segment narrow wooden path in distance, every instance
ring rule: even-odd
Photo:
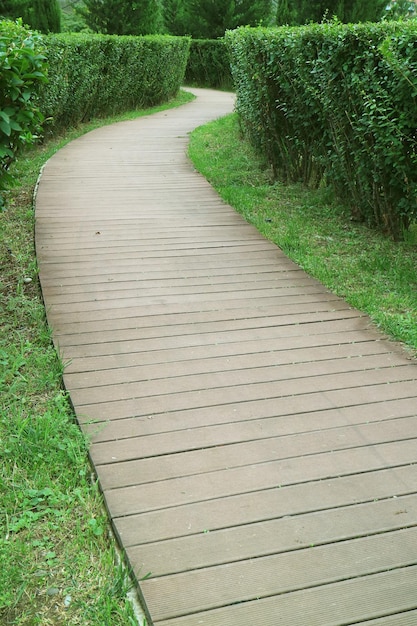
[[[417,367],[399,347],[380,336],[367,319],[306,274],[232,210],[193,169],[186,156],[188,131],[233,109],[231,94],[195,89],[198,99],[177,109],[96,130],[66,146],[46,164],[37,193],[36,241],[41,283],[54,340],[65,362],[65,382],[81,426],[91,439],[91,455],[114,528],[138,579],[151,575],[139,584],[151,623],[157,626],[337,626],[360,623],[369,626],[416,626],[417,617]]]

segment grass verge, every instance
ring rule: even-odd
[[[351,220],[345,208],[336,204],[329,189],[309,190],[299,185],[284,185],[277,182],[271,183],[270,175],[264,164],[240,135],[237,116],[233,114],[195,130],[191,136],[189,155],[195,166],[210,182],[226,202],[230,204],[261,232],[267,238],[275,243],[296,263],[355,308],[367,313],[380,329],[394,339],[404,343],[415,355],[417,350],[417,234],[415,229],[408,233],[404,242],[394,242],[383,235]]]
[[[126,597],[130,584],[111,535],[101,496],[88,462],[86,443],[78,427],[62,385],[62,366],[52,345],[38,281],[33,234],[34,230],[33,193],[40,169],[47,159],[67,142],[99,126],[136,117],[182,104],[194,97],[182,91],[178,97],[167,105],[103,120],[96,120],[32,150],[19,160],[12,172],[20,182],[8,195],[8,210],[0,215],[0,307],[0,453],[2,461],[0,472],[0,564],[0,623],[4,626],[66,625],[99,626],[122,626],[138,624],[132,606]]]

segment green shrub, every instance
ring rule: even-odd
[[[190,47],[190,53],[185,75],[185,81],[187,85],[191,85],[214,88],[233,89],[233,82],[230,70],[230,64],[228,52],[224,39],[211,40],[209,39],[192,39]]]
[[[177,93],[183,80],[189,47],[189,39],[157,35],[144,37],[92,35],[86,34],[51,35],[46,38],[49,82],[40,91],[40,108],[49,121],[47,126],[48,132],[54,132],[58,129],[69,127],[96,117],[116,114],[127,110],[155,105],[165,101]]]
[[[412,23],[387,22],[378,24],[341,25],[337,23],[314,25],[300,28],[256,29],[241,29],[227,33],[226,39],[232,61],[232,72],[238,93],[237,106],[243,131],[257,148],[265,154],[277,176],[290,181],[301,181],[307,185],[331,184],[341,200],[349,204],[355,217],[385,230],[397,238],[417,219],[417,33]]]
[[[1,21],[0,26],[0,194],[11,180],[8,171],[9,166],[23,147],[34,142],[40,130],[43,119],[36,102],[36,84],[45,80],[45,61],[43,39],[38,35],[33,33],[22,26],[21,22]],[[0,207],[3,207],[3,199],[0,195]]]

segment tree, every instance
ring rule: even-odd
[[[299,23],[297,8],[294,3],[289,0],[278,0],[277,4],[276,15],[276,22],[278,26],[285,25],[294,25]]]
[[[0,7],[0,17],[9,19],[14,20],[18,18],[22,18],[23,22],[27,23],[28,19],[27,19],[31,2],[30,0],[2,0]]]
[[[350,4],[353,6],[347,8],[345,14],[345,18],[343,21],[355,23],[368,21],[373,22],[378,21],[383,17],[386,12],[386,8],[387,4],[386,0],[367,0],[364,2],[361,0],[356,0]]]
[[[154,34],[162,31],[162,11],[161,0],[84,0],[84,7],[78,11],[85,17],[88,26],[94,31],[107,34],[128,35],[139,35]]]
[[[61,11],[57,0],[32,0],[32,4],[29,15],[29,22],[32,28],[44,33],[56,32],[60,32],[61,28]]]
[[[272,6],[272,0],[190,0],[188,4],[188,31],[193,37],[213,39],[223,36],[227,29],[233,29],[243,25],[255,26],[261,23],[269,23],[271,18]]]
[[[190,25],[190,17],[188,7],[188,3],[184,2],[184,0],[164,0],[163,7],[163,17],[166,31],[171,35],[182,36],[190,33],[189,29]]]
[[[22,18],[23,23],[28,25],[33,29],[44,33],[53,32],[60,32],[61,28],[61,11],[57,0],[3,0],[0,11],[0,15],[11,19]]]
[[[335,16],[342,22],[351,22],[378,21],[384,16],[387,0],[348,0],[278,0],[277,11],[277,24],[301,25],[310,22],[320,22],[324,19],[329,19]]]
[[[407,19],[415,18],[417,14],[417,4],[412,0],[393,0],[387,5],[386,12],[386,19],[390,20]]]

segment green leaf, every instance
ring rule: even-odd
[[[10,127],[12,130],[21,131],[23,130],[21,126],[15,121],[11,120],[10,123]]]
[[[6,157],[13,157],[13,151],[9,148],[6,146],[1,146],[0,144],[0,159]]]
[[[5,135],[10,136],[11,134],[11,125],[5,121],[3,120],[1,121],[0,122],[0,129]]]

